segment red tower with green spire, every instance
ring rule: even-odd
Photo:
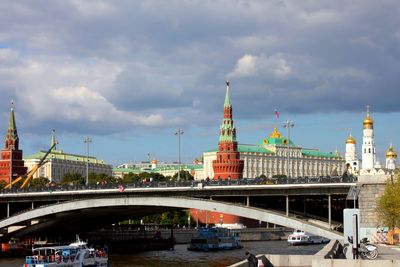
[[[216,160],[213,160],[214,179],[220,179],[224,180],[229,178],[234,179],[239,179],[243,177],[244,161],[239,159],[238,145],[236,139],[236,130],[233,123],[232,105],[229,93],[229,86],[230,84],[228,80],[226,83],[226,93],[224,105],[224,115],[222,124],[220,128],[220,134],[219,138],[218,151],[216,156]]]
[[[10,176],[12,175],[13,179],[18,177],[27,173],[27,167],[24,166],[24,162],[22,158],[23,154],[22,150],[19,150],[19,139],[15,122],[14,107],[13,100],[11,103],[11,108],[9,118],[9,123],[6,137],[5,138],[5,148],[1,151],[0,170],[0,181],[4,181],[7,184],[11,182]]]

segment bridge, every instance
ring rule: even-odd
[[[123,191],[115,185],[111,188],[71,188],[67,190],[62,188],[35,192],[3,192],[0,196],[0,213],[3,218],[0,222],[0,230],[6,235],[13,226],[25,226],[19,233],[24,234],[31,233],[40,229],[61,228],[76,224],[81,226],[100,222],[111,224],[135,216],[141,216],[173,209],[195,209],[213,211],[231,214],[302,230],[332,239],[339,239],[343,237],[341,233],[331,230],[332,216],[332,206],[343,208],[346,204],[345,198],[349,190],[356,183],[325,183],[303,184],[243,185],[205,185],[201,183],[184,186],[167,187],[163,184],[151,187],[126,186]],[[326,206],[327,220],[327,225],[315,224],[298,217],[299,205],[304,209],[300,213],[307,214],[306,209],[313,201],[322,206]],[[297,209],[297,213],[292,213],[292,207]],[[324,213],[326,208],[321,207]]]

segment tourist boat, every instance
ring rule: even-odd
[[[191,251],[201,251],[222,250],[226,250],[242,248],[239,237],[238,233],[230,229],[219,227],[213,227],[211,228],[200,228],[196,234],[191,238],[191,242],[187,249]]]
[[[108,260],[107,247],[100,249],[89,248],[85,242],[81,241],[78,236],[76,242],[63,246],[51,246],[35,248],[32,249],[32,256],[27,256],[23,267],[81,267],[83,266],[109,267]]]
[[[294,230],[294,232],[293,233],[289,235],[287,240],[289,244],[294,245],[298,245],[317,244],[325,243],[329,242],[329,239],[322,237],[317,236],[313,236],[301,230]]]

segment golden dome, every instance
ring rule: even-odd
[[[270,138],[282,138],[282,134],[278,131],[276,127],[274,127],[274,129],[272,133],[270,134]]]
[[[368,116],[364,119],[363,123],[364,129],[369,129],[373,128],[373,122],[374,124],[372,117],[371,119],[370,115],[366,115]]]
[[[348,138],[346,140],[346,144],[356,144],[356,142],[355,138],[353,138],[351,134],[350,134]]]
[[[151,162],[151,164],[157,164],[157,160],[155,159],[154,158]]]
[[[397,158],[397,154],[395,150],[393,149],[393,145],[391,144],[389,148],[389,149],[386,154],[386,158]]]

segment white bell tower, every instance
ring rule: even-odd
[[[362,169],[367,170],[373,169],[375,165],[376,161],[376,155],[374,139],[373,126],[374,122],[370,115],[370,107],[371,106],[367,105],[367,115],[364,120],[363,123],[363,134],[362,155]]]
[[[356,148],[356,140],[352,137],[351,132],[349,136],[346,140],[345,160],[347,168],[347,170],[350,174],[354,174],[358,173],[360,168],[359,164],[359,160],[357,159]]]

